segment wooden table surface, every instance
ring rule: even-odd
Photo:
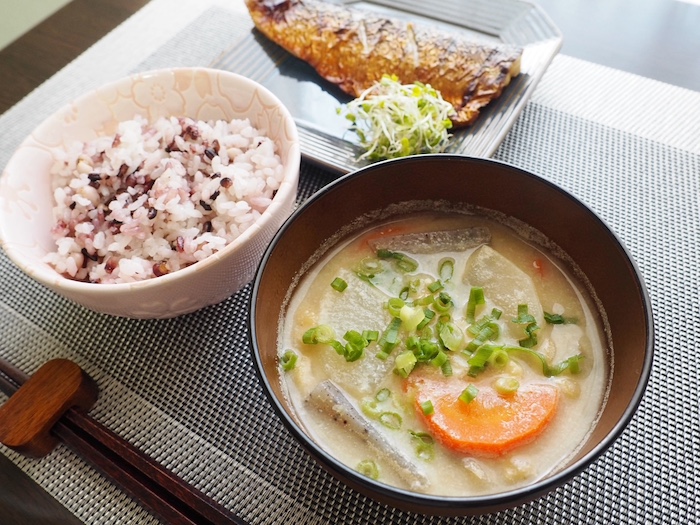
[[[674,0],[538,0],[540,4],[565,36],[561,53],[698,91],[700,91],[700,5]],[[149,0],[74,0],[43,22],[0,51],[0,77],[3,81],[0,93],[0,113],[5,111],[128,17],[146,4]]]

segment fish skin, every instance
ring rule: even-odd
[[[308,397],[308,402],[317,409],[340,421],[343,426],[364,440],[368,446],[374,449],[376,453],[384,457],[392,464],[398,475],[414,489],[424,489],[429,486],[429,480],[420,468],[391,444],[354,406],[342,390],[332,380],[324,380],[315,387]]]
[[[458,252],[477,247],[483,244],[488,244],[491,240],[491,234],[488,228],[480,226],[476,226],[468,228],[453,230],[436,231],[409,233],[375,239],[369,242],[370,247],[375,251],[381,249],[418,254],[430,254],[447,251]]]
[[[255,25],[260,32],[295,56],[309,63],[323,77],[351,96],[358,97],[385,74],[397,76],[402,83],[406,84],[418,81],[432,86],[455,108],[456,114],[451,117],[454,127],[461,127],[471,124],[477,117],[481,108],[500,95],[511,79],[519,74],[522,49],[513,46],[481,44],[463,39],[456,35],[404,21],[384,17],[317,0],[246,0],[246,4]]]

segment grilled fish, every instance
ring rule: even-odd
[[[402,83],[423,82],[438,90],[444,99],[454,106],[455,114],[451,117],[455,128],[471,124],[477,117],[481,108],[500,95],[511,79],[519,74],[522,50],[516,47],[502,46],[471,42],[453,34],[395,19],[387,18],[318,0],[245,0],[255,25],[263,34],[295,56],[309,63],[323,78],[337,85],[350,96],[357,97],[385,75],[396,75]]]

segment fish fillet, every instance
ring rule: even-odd
[[[429,254],[449,251],[458,252],[489,243],[491,239],[491,234],[488,228],[476,226],[474,227],[455,230],[412,233],[402,234],[389,237],[382,237],[369,241],[369,245],[373,250],[386,249],[392,251],[406,252],[416,254]]]
[[[457,35],[412,23],[380,16],[317,0],[245,0],[256,28],[267,37],[297,57],[309,63],[323,78],[337,85],[350,96],[357,97],[381,78],[385,74],[397,76],[402,83],[423,82],[438,90],[444,99],[454,106],[453,125],[459,127],[471,124],[477,117],[481,108],[500,95],[503,89],[520,71],[521,48],[478,43],[461,38]]]

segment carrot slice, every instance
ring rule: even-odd
[[[469,383],[463,381],[426,378],[418,378],[413,381],[416,391],[416,412],[425,422],[433,436],[449,449],[462,453],[486,457],[497,457],[534,440],[547,426],[555,414],[559,396],[558,389],[551,385],[538,383],[522,385],[513,395],[501,395],[489,386],[479,386],[478,396],[469,403],[459,400],[459,396]],[[434,412],[430,415],[425,415],[420,406],[427,401],[432,401]]]

